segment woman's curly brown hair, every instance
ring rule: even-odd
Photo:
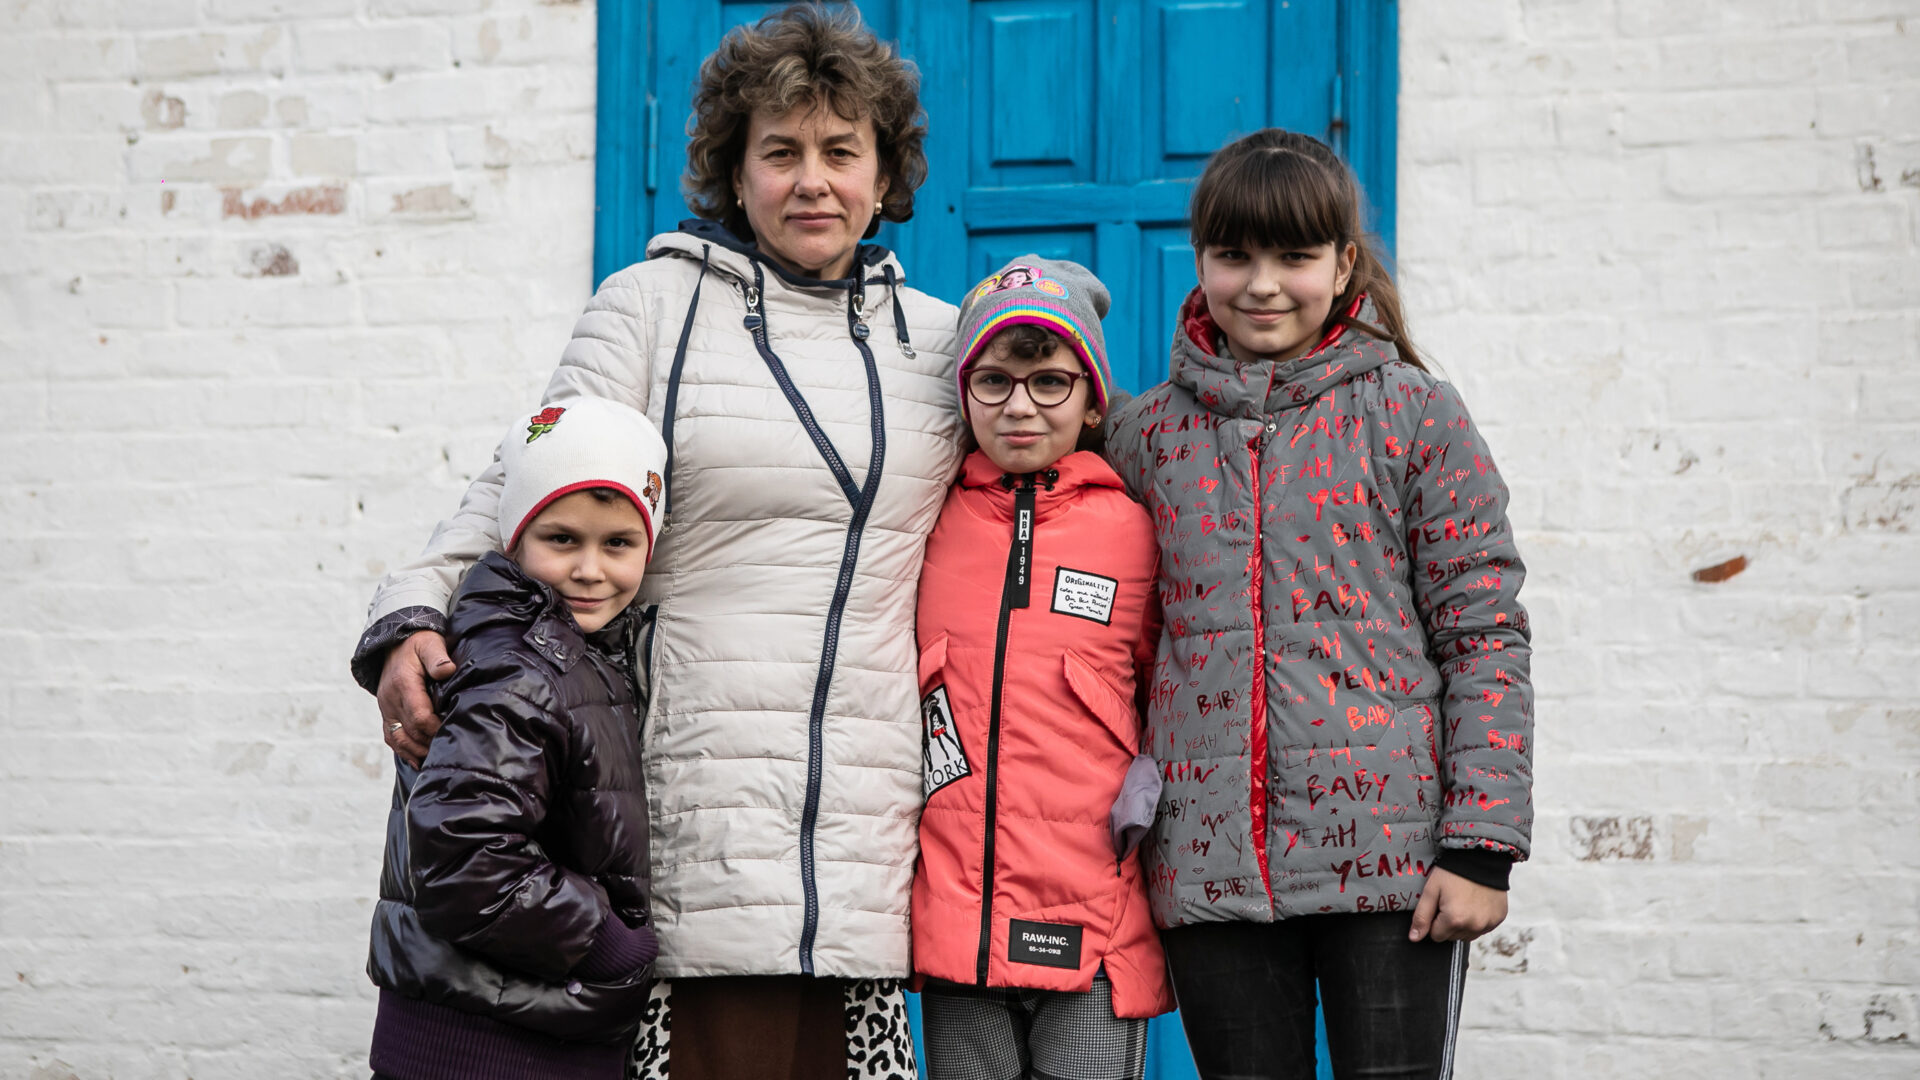
[[[733,28],[702,65],[694,100],[684,187],[689,208],[702,217],[719,220],[740,239],[754,240],[752,229],[736,200],[732,180],[743,159],[749,118],[762,107],[779,116],[797,107],[826,105],[848,122],[870,117],[875,130],[881,173],[888,181],[881,212],[870,224],[864,236],[873,237],[883,219],[904,223],[912,217],[915,190],[926,179],[925,125],[918,98],[918,69],[870,32],[851,3],[836,10],[819,3],[799,2],[764,17],[753,25]]]

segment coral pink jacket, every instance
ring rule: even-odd
[[[918,621],[928,797],[920,828],[921,852],[911,895],[915,972],[963,984],[1086,992],[1104,964],[1119,1017],[1147,1017],[1175,1007],[1137,853],[1118,856],[1109,816],[1134,757],[1142,751],[1141,681],[1158,645],[1160,619],[1154,585],[1157,556],[1152,523],[1107,464],[1091,452],[1074,452],[1043,473],[1008,477],[977,451],[968,458],[929,540],[919,594]]]

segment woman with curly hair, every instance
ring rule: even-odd
[[[543,397],[549,407],[594,396],[634,407],[660,428],[668,448],[662,529],[635,607],[633,673],[643,705],[642,751],[652,828],[631,843],[651,846],[652,914],[672,1031],[658,1015],[642,1034],[641,1072],[655,1071],[670,1051],[673,1080],[912,1074],[899,981],[910,972],[908,915],[923,771],[913,626],[923,548],[962,453],[952,382],[957,309],[907,286],[905,270],[887,249],[864,244],[884,220],[907,221],[926,170],[916,71],[844,9],[798,3],[728,35],[701,69],[684,186],[697,219],[650,241],[647,260],[606,278],[580,319]],[[417,762],[437,726],[426,681],[450,671],[443,640],[446,603],[467,567],[498,546],[498,458],[415,560],[382,581],[352,665],[358,681],[378,694],[390,748]]]

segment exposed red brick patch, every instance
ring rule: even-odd
[[[294,189],[277,201],[257,196],[249,202],[240,188],[222,188],[223,199],[222,218],[240,218],[251,220],[266,216],[296,215],[300,214],[333,215],[344,213],[346,205],[346,193],[343,186],[327,185]]]
[[[1748,565],[1748,559],[1742,555],[1714,565],[1695,570],[1691,576],[1694,581],[1704,583],[1718,583],[1726,581],[1744,571]]]

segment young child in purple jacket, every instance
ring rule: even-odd
[[[1524,573],[1506,514],[1508,492],[1456,389],[1427,371],[1408,339],[1394,287],[1363,228],[1359,190],[1350,170],[1320,141],[1272,128],[1240,139],[1217,152],[1193,191],[1191,219],[1199,281],[1175,328],[1171,377],[1114,413],[1107,450],[1117,473],[1155,519],[1160,557],[1158,584],[1165,613],[1147,725],[1166,780],[1155,830],[1146,847],[1151,894],[1190,1044],[1205,1078],[1312,1078],[1316,995],[1324,1011],[1334,1075],[1423,1078],[1450,1076],[1468,942],[1504,920],[1509,868],[1530,850],[1532,696],[1527,614],[1516,598]]]
[[[377,1077],[402,1080],[619,1080],[649,994],[658,942],[647,923],[648,821],[639,750],[628,607],[638,590],[653,543],[667,450],[642,414],[607,400],[585,399],[546,408],[522,422],[504,443],[500,523],[506,553],[489,553],[466,574],[448,613],[456,672],[435,690],[443,724],[417,772],[396,756],[397,777],[367,972],[381,989],[370,1062]]]

